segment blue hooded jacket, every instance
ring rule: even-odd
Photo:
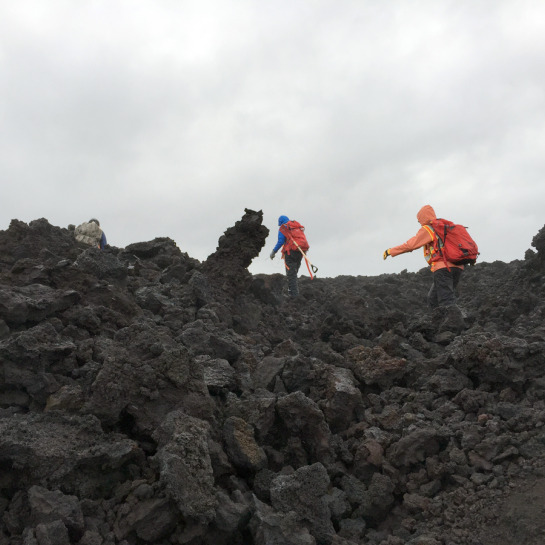
[[[287,239],[286,238],[284,234],[279,231],[278,234],[278,240],[276,246],[272,249],[275,253],[285,244]],[[280,226],[290,221],[288,217],[284,215],[281,215],[278,219],[278,225]]]

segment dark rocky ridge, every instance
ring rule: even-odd
[[[301,281],[301,297],[295,301],[283,301],[284,277],[249,274],[246,268],[263,246],[268,233],[260,212],[249,211],[220,238],[218,249],[204,264],[192,259],[167,238],[101,251],[78,244],[69,230],[51,226],[44,218],[27,224],[14,220],[0,238],[0,545],[265,544],[477,545],[543,542],[545,485],[545,297],[545,227],[534,238],[524,261],[484,263],[465,271],[461,286],[461,304],[469,314],[464,329],[431,318],[423,303],[431,280],[428,272]]]

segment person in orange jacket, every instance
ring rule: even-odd
[[[424,251],[424,256],[430,267],[433,274],[433,283],[428,295],[428,304],[432,309],[456,305],[456,289],[463,271],[463,265],[456,265],[444,260],[437,252],[437,236],[430,224],[437,218],[434,209],[429,205],[424,205],[417,214],[417,219],[421,226],[416,235],[404,243],[386,250],[383,254],[383,260],[389,256],[393,257],[423,247]]]

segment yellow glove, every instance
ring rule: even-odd
[[[384,251],[383,255],[383,259],[386,260],[387,257],[391,255],[390,253],[390,249],[388,249]]]

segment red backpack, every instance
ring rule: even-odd
[[[283,253],[287,253],[290,254],[292,250],[297,250],[298,246],[303,252],[307,252],[309,248],[308,242],[304,233],[304,227],[299,222],[292,220],[280,226],[279,230],[285,235],[287,240],[283,248]]]
[[[438,238],[436,251],[437,255],[436,261],[441,260],[457,265],[474,265],[479,254],[478,247],[464,226],[452,222],[441,218],[431,221],[431,226]]]

